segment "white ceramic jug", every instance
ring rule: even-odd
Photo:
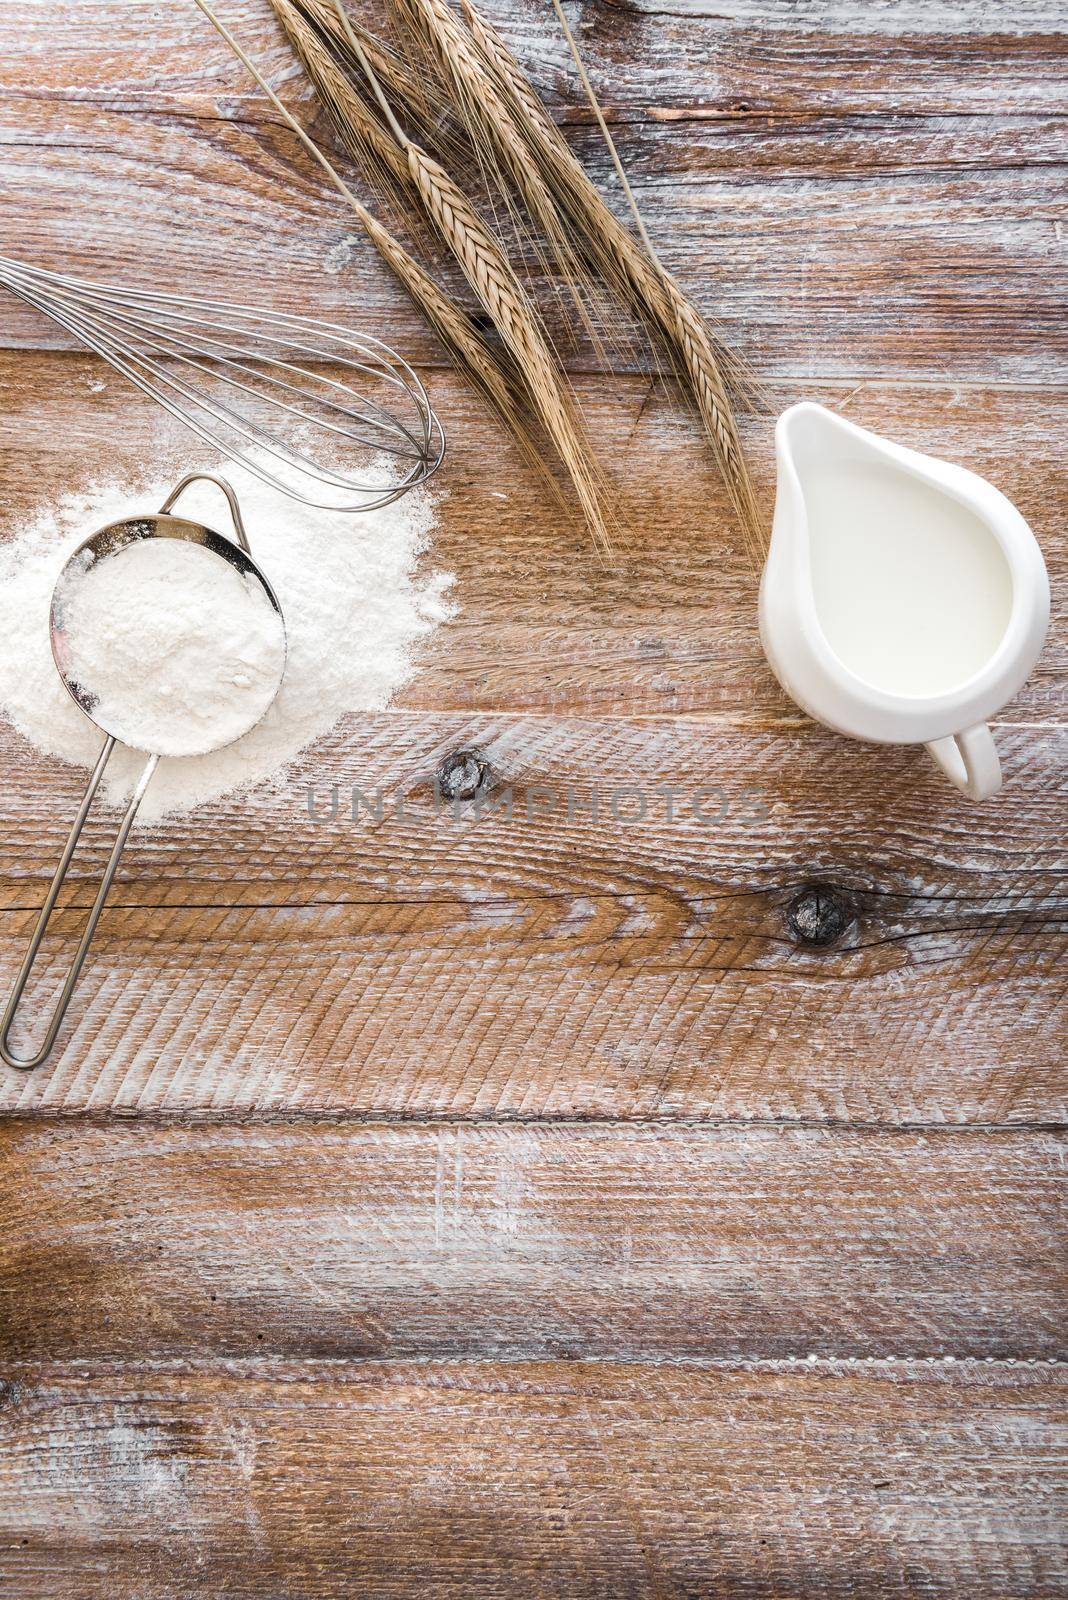
[[[841,733],[879,743],[923,743],[952,782],[972,799],[985,799],[1001,787],[1000,763],[987,722],[1023,685],[1041,652],[1049,617],[1049,584],[1041,552],[1024,518],[996,488],[970,471],[890,443],[814,403],[801,403],[782,413],[776,427],[777,491],[772,538],[760,591],[760,633],[767,658],[784,689],[810,716]]]

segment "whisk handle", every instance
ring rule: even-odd
[[[191,483],[199,481],[209,482],[219,488],[227,499],[237,541],[247,554],[251,555],[250,546],[236,494],[225,479],[216,475],[202,472],[193,472],[184,476],[170,493],[160,509],[160,515],[170,512],[178,498]]]
[[[159,760],[155,754],[148,759],[121,821],[100,885],[41,1045],[33,1055],[20,1056],[11,1049],[8,1038],[21,1000],[93,801],[116,743],[109,735],[94,768],[2,1017],[0,1021],[0,1056],[7,1066],[27,1072],[42,1064],[53,1047],[102,911],[138,808]]]

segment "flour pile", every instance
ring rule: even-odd
[[[56,590],[53,613],[57,626],[57,647],[67,679],[77,685],[79,699],[99,725],[136,749],[169,756],[185,756],[213,751],[243,736],[264,715],[282,679],[285,660],[284,624],[254,573],[240,571],[209,549],[182,539],[140,538],[114,553],[94,556],[92,549],[80,552],[65,569]]]
[[[279,775],[287,763],[348,713],[382,710],[412,674],[414,648],[453,613],[447,597],[451,575],[420,570],[433,525],[433,499],[425,487],[409,492],[391,506],[358,515],[312,510],[294,503],[241,467],[229,463],[216,467],[238,495],[254,559],[277,594],[285,620],[288,651],[282,687],[259,723],[235,743],[207,755],[164,758],[142,803],[138,821],[150,823]],[[67,558],[86,536],[107,524],[157,510],[173,486],[172,480],[134,484],[99,483],[80,495],[70,495],[12,534],[0,550],[0,711],[38,749],[81,767],[94,765],[103,737],[70,698],[56,671],[48,636],[52,590]],[[199,483],[183,493],[178,512],[228,534],[228,513],[218,489]],[[129,796],[145,757],[119,747],[107,767],[107,798],[115,803]],[[110,624],[116,649],[123,622],[120,616]]]

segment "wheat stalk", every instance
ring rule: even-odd
[[[741,372],[676,282],[615,217],[562,136],[515,57],[471,0],[460,0],[474,42],[543,177],[582,234],[592,257],[603,277],[642,320],[663,338],[675,355],[700,412],[732,502],[755,556],[759,556],[765,542],[752,484],[742,450],[729,392],[727,374],[740,378]]]
[[[324,153],[276,95],[243,49],[205,0],[193,0],[255,80],[276,111],[324,171],[351,209],[368,237],[438,335],[455,364],[497,412],[528,454],[536,457],[535,445],[523,420],[517,383],[500,365],[466,313],[445,292],[353,192]]]
[[[446,169],[408,135],[398,121],[379,80],[339,1],[334,0],[339,19],[389,128],[406,159],[412,184],[440,237],[447,244],[512,357],[533,408],[567,470],[586,521],[597,544],[605,552],[610,546],[603,482],[584,437],[573,400],[560,373],[537,313],[498,242]]]
[[[712,360],[721,370],[727,389],[734,392],[737,399],[753,404],[763,397],[762,389],[751,370],[712,329],[664,266],[646,228],[639,206],[598,98],[586,69],[571,27],[560,0],[551,0],[584,90],[624,193],[648,260],[668,291],[676,324],[680,321],[675,297],[684,300],[692,313],[691,317],[682,316],[681,322],[699,325],[701,332],[700,344],[707,347]],[[634,241],[624,232],[624,236],[633,251]],[[560,144],[571,154],[561,135]],[[613,214],[609,212],[610,219],[618,226]]]

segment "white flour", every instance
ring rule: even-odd
[[[225,559],[200,545],[178,539],[140,538],[117,552],[95,558],[91,550],[84,551],[66,568],[57,588],[55,610],[62,665],[94,720],[126,744],[160,755],[186,756],[219,749],[247,733],[266,711],[282,679],[285,656],[284,626],[258,579],[229,565]]]
[[[357,515],[309,510],[272,490],[245,470],[227,463],[214,468],[231,483],[240,501],[253,556],[277,594],[285,618],[288,652],[283,685],[261,722],[234,743],[207,755],[164,758],[149,787],[138,820],[152,822],[278,775],[289,761],[348,713],[383,709],[413,672],[413,650],[452,610],[446,598],[450,575],[418,572],[433,524],[433,501],[427,488],[412,491],[386,509]],[[52,590],[66,558],[88,534],[111,522],[159,508],[174,482],[147,480],[139,484],[98,483],[82,494],[67,496],[22,528],[5,530],[8,542],[0,547],[0,711],[36,748],[79,766],[92,766],[103,737],[65,691],[52,659],[48,625]],[[175,510],[227,535],[229,514],[219,490],[200,483],[187,490]],[[118,747],[108,767],[106,797],[115,802],[127,796],[144,763],[144,756]]]

